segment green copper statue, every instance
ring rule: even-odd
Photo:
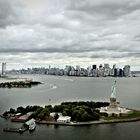
[[[116,98],[116,82],[115,80],[114,84],[111,89],[111,98]]]

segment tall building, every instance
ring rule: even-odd
[[[130,65],[125,65],[123,69],[124,72],[124,76],[128,77],[129,75],[130,77]]]
[[[110,75],[110,71],[109,64],[104,64],[104,76],[109,76]]]
[[[64,70],[64,75],[69,75],[71,70],[72,70],[72,67],[68,65],[67,64]]]
[[[51,65],[49,63],[49,71],[51,69]]]
[[[110,69],[110,75],[113,76],[114,76],[114,69],[112,69],[114,68]]]
[[[121,78],[124,74],[123,75],[123,70],[121,69],[119,69],[119,75]]]
[[[96,65],[92,65],[92,69],[96,69],[97,68]]]
[[[101,63],[99,66],[99,70],[100,69],[103,67]]]
[[[104,69],[101,63],[99,66],[99,69],[97,70],[97,74],[99,77],[103,77],[104,75]]]
[[[114,64],[111,72],[111,75],[116,77],[117,75],[117,71],[116,64]]]
[[[114,64],[113,67],[114,70],[116,68],[116,64]]]
[[[76,67],[76,76],[80,76],[81,70],[80,66],[78,64]]]
[[[118,69],[117,68],[113,69],[114,71],[114,77],[117,77],[118,75]]]
[[[109,64],[104,64],[104,68],[107,69],[109,69]]]
[[[6,63],[2,63],[2,75],[6,75]]]
[[[87,69],[88,75],[89,76],[91,77],[92,75],[92,67],[90,65]]]
[[[92,65],[92,75],[93,77],[97,77],[97,66],[96,65]]]

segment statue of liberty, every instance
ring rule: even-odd
[[[117,108],[116,95],[116,80],[111,88],[111,92],[110,101],[110,108],[112,108],[116,110]]]
[[[111,88],[111,98],[116,98],[116,79],[114,83],[114,84]]]

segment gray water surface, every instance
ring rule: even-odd
[[[65,77],[41,75],[23,75],[20,77],[25,77],[40,81],[44,84],[25,89],[15,89],[17,88],[9,89],[4,89],[0,88],[0,111],[1,115],[6,109],[7,111],[10,107],[15,108],[19,106],[36,105],[42,105],[42,106],[50,104],[54,105],[66,101],[81,101],[81,100],[85,101],[89,100],[98,101],[109,101],[109,97],[111,93],[111,87],[114,81],[117,80],[117,99],[120,103],[122,107],[123,106],[136,109],[140,109],[140,77],[132,78],[113,78],[109,77],[105,78],[81,77]],[[88,140],[121,140],[127,139],[128,140],[140,140],[140,122],[135,122],[119,124],[115,124],[97,125],[77,127],[65,126],[57,126],[59,127],[44,125],[37,125],[36,130],[32,133],[26,132],[21,135],[14,133],[4,133],[2,130],[3,127],[7,126],[20,126],[20,123],[12,123],[2,119],[0,119],[0,140],[4,139],[5,140],[11,140],[15,139],[26,140],[24,139],[36,140],[40,139],[45,140]]]

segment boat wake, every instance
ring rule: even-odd
[[[63,80],[73,82],[75,80],[66,78]]]
[[[54,84],[50,84],[50,90],[56,89],[58,87]]]

